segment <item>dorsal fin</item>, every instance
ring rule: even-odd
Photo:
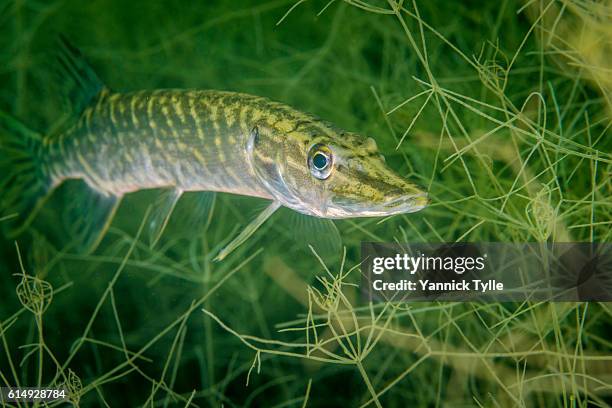
[[[93,69],[85,59],[81,52],[64,36],[60,34],[59,39],[60,50],[57,58],[59,63],[61,84],[60,84],[67,109],[70,113],[76,116],[80,115],[83,111],[94,99],[99,94],[105,89],[105,85],[99,78]]]

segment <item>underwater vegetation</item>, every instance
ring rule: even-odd
[[[153,247],[146,236],[161,190],[145,190],[125,195],[96,251],[85,253],[71,227],[89,220],[77,198],[85,186],[78,179],[63,183],[43,205],[30,226],[16,237],[8,232],[24,208],[8,205],[0,215],[0,385],[5,386],[65,386],[73,406],[267,406],[272,407],[361,406],[521,406],[564,407],[609,406],[612,400],[611,307],[606,303],[367,302],[360,294],[360,242],[611,242],[612,1],[576,0],[429,2],[389,0],[301,0],[180,2],[99,0],[90,2],[17,0],[0,3],[0,202],[13,203],[4,180],[22,164],[11,147],[9,131],[19,122],[41,135],[59,129],[69,113],[62,98],[63,77],[57,71],[58,35],[63,34],[76,43],[107,87],[118,92],[178,88],[243,92],[280,101],[349,131],[374,139],[390,170],[426,189],[430,204],[420,212],[373,218],[352,218],[333,221],[343,244],[333,253],[320,253],[314,244],[332,239],[330,229],[314,227],[288,209],[280,208],[250,238],[219,262],[214,258],[270,201],[224,193],[186,192],[178,202],[163,234]]]

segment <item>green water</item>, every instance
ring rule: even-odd
[[[196,220],[192,215],[199,198],[191,193],[182,198],[159,245],[151,250],[138,233],[157,191],[138,192],[125,198],[101,246],[91,256],[76,253],[65,225],[75,182],[59,187],[27,232],[15,240],[0,237],[0,384],[30,386],[69,382],[73,402],[81,406],[361,406],[581,406],[610,403],[610,305],[603,303],[425,303],[368,305],[358,294],[360,241],[451,242],[610,241],[611,105],[604,85],[593,80],[579,54],[569,65],[547,36],[563,3],[555,3],[539,18],[547,3],[493,2],[418,2],[403,2],[403,9],[383,1],[305,1],[286,15],[294,1],[127,2],[104,0],[90,2],[22,0],[0,3],[0,109],[44,133],[63,115],[54,60],[57,33],[65,34],[78,46],[111,89],[121,91],[162,88],[210,88],[252,93],[283,101],[349,130],[374,137],[391,168],[428,188],[432,204],[421,212],[389,218],[337,221],[347,255],[321,261],[302,243],[293,239],[288,209],[274,215],[255,236],[220,264],[211,261],[219,248],[266,205],[266,201],[217,193],[212,211]],[[20,268],[15,242],[19,247],[27,277]],[[569,5],[563,17],[576,18]]]

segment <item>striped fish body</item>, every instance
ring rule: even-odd
[[[227,192],[260,197],[270,198],[269,194],[257,179],[246,157],[248,140],[255,124],[263,120],[272,122],[292,114],[291,108],[260,97],[230,92],[182,90],[157,90],[128,93],[116,93],[102,92],[95,103],[86,108],[77,122],[65,132],[46,141],[43,157],[52,184],[56,185],[69,178],[82,178],[97,191],[118,196],[134,191],[147,188],[172,187],[182,191],[202,190]]]
[[[69,101],[69,116],[73,121],[64,131],[43,135],[29,129],[12,118],[0,117],[11,133],[0,138],[0,148],[12,152],[9,161],[11,171],[0,179],[6,191],[0,198],[0,213],[17,213],[21,216],[10,229],[14,235],[25,229],[53,189],[67,179],[83,179],[90,187],[82,194],[71,194],[71,204],[75,204],[73,222],[71,234],[86,253],[97,246],[125,194],[143,189],[167,187],[153,206],[149,228],[151,246],[157,242],[182,191],[218,191],[272,199],[271,204],[220,253],[219,260],[243,242],[275,211],[282,206],[304,214],[324,219],[390,215],[418,211],[427,205],[426,193],[387,166],[373,139],[346,131],[285,105],[260,97],[233,92],[188,90],[161,90],[120,93],[111,92],[73,46],[63,39],[59,60],[65,75],[64,98]],[[315,240],[335,234],[328,229],[308,235]]]

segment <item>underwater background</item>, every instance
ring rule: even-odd
[[[43,133],[58,123],[63,113],[59,92],[62,80],[56,71],[57,36],[62,33],[78,46],[105,83],[115,91],[166,88],[217,89],[253,93],[286,103],[352,131],[374,137],[391,168],[427,188],[432,204],[420,212],[393,217],[337,221],[345,251],[322,260],[291,232],[288,209],[274,215],[249,241],[221,262],[212,262],[218,250],[266,204],[265,200],[218,193],[205,217],[193,217],[199,202],[196,192],[182,197],[159,244],[152,249],[140,234],[159,191],[142,191],[126,197],[100,247],[90,255],[78,254],[65,225],[80,215],[68,210],[79,182],[69,181],[56,190],[27,232],[17,237],[0,236],[0,385],[64,385],[74,406],[264,406],[268,407],[363,406],[534,406],[557,407],[608,406],[612,400],[612,309],[608,303],[368,303],[359,295],[359,242],[611,242],[612,1],[565,0],[430,2],[388,0],[304,1],[62,1],[4,0],[0,6],[0,110]],[[15,214],[0,214],[0,226]],[[0,179],[11,170],[0,167]]]

